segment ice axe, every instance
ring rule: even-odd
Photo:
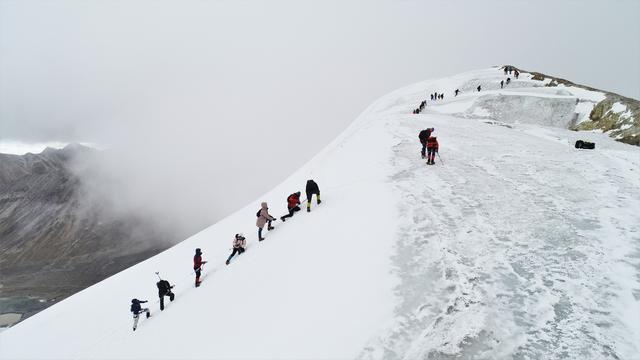
[[[162,280],[159,275],[159,272],[155,272],[155,273],[159,279],[160,280]]]

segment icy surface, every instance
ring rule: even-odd
[[[377,100],[338,138],[288,180],[252,204],[162,254],[103,281],[0,334],[0,358],[130,358],[497,359],[636,359],[640,350],[640,150],[596,132],[582,133],[562,129],[577,115],[576,104],[593,101],[599,96],[567,88],[551,90],[525,73],[509,87],[498,88],[504,73],[498,69],[486,69],[408,86]],[[315,178],[321,187],[323,203],[276,226],[263,243],[255,241],[255,212],[265,199],[275,214],[284,215],[284,200],[289,193],[302,189],[306,178]],[[436,166],[427,166],[419,157],[418,131],[433,126],[442,148]],[[161,314],[155,301],[155,270],[176,284],[177,299]],[[132,333],[128,304],[132,297],[151,299],[152,317]],[[235,232],[245,232],[250,240],[248,251],[229,266],[223,265]],[[193,248],[203,247],[206,264],[203,286],[195,290],[190,270]],[[445,92],[445,100],[430,101],[422,115],[410,114],[419,103],[434,92]],[[597,142],[596,150],[576,150],[572,144],[578,139]],[[453,98],[455,88],[463,91]]]

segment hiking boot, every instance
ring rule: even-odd
[[[317,203],[318,205],[322,203],[322,201],[321,200],[317,200]]]
[[[272,227],[268,227],[268,231],[270,231],[274,229],[275,229],[275,228],[271,226]]]
[[[229,265],[230,263],[230,262],[228,259],[226,262],[226,265]]]
[[[285,222],[285,217],[284,216],[279,219],[283,222]]]
[[[151,315],[150,316],[150,312],[147,312],[146,315],[147,320]]]
[[[307,212],[310,212],[310,208],[307,208]]]
[[[259,238],[259,241],[261,241],[265,240],[265,238]]]

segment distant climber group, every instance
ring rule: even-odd
[[[435,92],[431,94],[430,95],[429,93],[431,102],[432,101],[443,100],[445,95],[442,93]],[[423,100],[416,109],[413,110],[413,114],[419,114],[423,111],[427,104],[427,100]],[[454,95],[457,96],[459,91],[457,88]]]
[[[262,233],[264,226],[267,225],[267,231],[273,230],[272,222],[276,221],[276,217],[272,216],[269,212],[268,204],[264,201],[256,214],[257,218],[256,225],[258,228],[258,241],[265,240]],[[157,285],[161,312],[165,309],[165,304],[164,299],[166,295],[170,301],[174,301],[175,295],[171,290],[175,287],[167,281],[161,278],[158,272],[155,272],[159,279]],[[309,179],[306,183],[305,187],[307,212],[311,212],[312,198],[315,194],[317,206],[321,204],[320,191],[318,184],[313,179]],[[149,301],[141,300],[133,298],[131,302],[130,310],[133,315],[133,332],[137,329],[140,315],[144,313],[148,319],[151,315],[150,308],[144,308],[140,305]],[[296,212],[300,211],[301,199],[300,201],[301,192],[298,191],[289,195],[286,200],[287,204],[288,214],[281,216],[280,220],[284,222],[289,218],[293,217]],[[243,254],[246,250],[247,245],[245,236],[241,233],[236,233],[232,243],[232,252],[224,264],[229,265],[232,259],[237,255]],[[195,274],[195,287],[199,287],[202,281],[201,279],[203,266],[208,262],[202,259],[203,252],[201,248],[197,248],[193,257],[193,274]]]
[[[437,155],[440,159],[442,161],[438,152],[439,146],[437,139],[433,134],[434,128],[428,128],[423,130],[419,134],[419,139],[422,146],[421,153],[421,157],[427,159],[427,165],[435,165],[435,156]],[[510,75],[504,80],[500,80],[499,85],[501,89],[510,84],[511,82],[511,75],[518,79],[520,74],[519,70],[512,66],[508,65],[503,67],[504,75]],[[444,93],[437,92],[429,93],[430,101],[444,100]],[[419,107],[413,110],[413,114],[420,114],[427,105],[427,101],[423,100],[420,104]],[[457,97],[461,93],[460,89],[456,88],[454,91],[454,97]],[[476,88],[477,92],[482,92],[482,84],[478,84]]]
[[[504,70],[504,75],[512,75],[512,73],[516,80],[517,79],[519,78],[520,72],[515,68],[511,66],[505,66],[503,70]],[[506,78],[506,82],[505,80],[501,80],[500,83],[500,88],[502,89],[505,85],[509,85],[511,82],[511,78],[510,76]]]
[[[510,75],[513,73],[514,76],[517,80],[518,78],[520,73],[518,69],[517,69],[512,66],[506,65],[508,66],[504,66],[503,71],[504,69],[504,75]]]

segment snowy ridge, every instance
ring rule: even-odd
[[[524,73],[503,90],[498,87],[504,73],[495,67],[412,85],[378,99],[340,136],[290,178],[248,206],[180,244],[71,297],[0,334],[0,358],[204,358],[259,359],[267,358],[388,359],[612,358],[635,359],[640,351],[640,158],[637,147],[619,143],[600,133],[570,131],[562,128],[585,112],[585,104],[600,95],[569,88],[548,88]],[[261,201],[268,201],[273,215],[284,215],[286,195],[303,188],[306,178],[317,179],[324,203],[275,226],[262,243],[256,242],[255,213]],[[419,157],[418,131],[435,126],[443,162],[427,167]],[[132,333],[128,303],[134,297],[151,300],[152,317]],[[176,300],[159,313],[154,271],[176,284]],[[190,263],[195,247],[202,247],[207,263],[202,287],[194,289]],[[249,243],[247,252],[225,267],[233,234],[244,231]],[[429,101],[421,115],[410,114],[419,103],[434,92],[445,92],[445,100]],[[579,151],[572,147],[577,138],[597,142],[596,151]],[[462,94],[453,98],[456,87]]]

